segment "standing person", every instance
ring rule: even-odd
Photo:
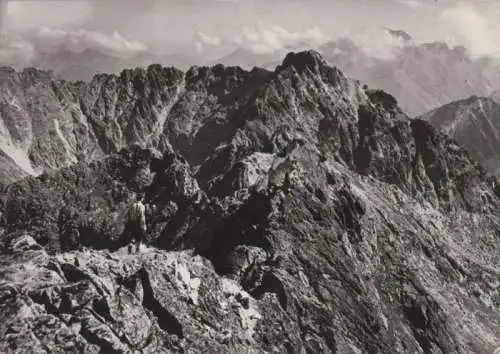
[[[130,206],[127,217],[126,232],[131,242],[135,242],[136,246],[136,252],[139,252],[140,247],[140,243],[144,241],[145,233],[147,229],[146,224],[145,207],[143,203],[144,197],[143,193],[135,196],[136,201]],[[132,244],[128,244],[128,252],[132,254]]]

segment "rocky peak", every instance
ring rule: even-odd
[[[329,66],[328,65],[320,53],[314,50],[306,50],[308,51],[294,52],[288,53],[279,68],[284,69],[284,68],[293,67],[299,72],[303,72],[307,69],[314,72],[317,72],[323,67]],[[280,69],[277,69],[278,72]]]

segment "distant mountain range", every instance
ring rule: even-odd
[[[351,41],[345,39],[326,44],[320,50],[329,62],[337,66],[348,75],[361,81],[372,87],[378,87],[390,93],[396,97],[405,111],[413,117],[455,100],[468,98],[473,95],[487,96],[497,87],[495,83],[487,73],[493,69],[496,63],[492,62],[487,65],[479,61],[472,60],[464,48],[460,47],[451,48],[446,44],[440,42],[418,45],[405,45],[394,50],[392,59],[379,59],[369,56]]]
[[[118,73],[125,69],[140,67],[146,67],[154,63],[160,64],[164,66],[172,66],[184,70],[188,69],[195,61],[184,54],[174,54],[161,56],[148,52],[142,52],[126,59],[104,53],[95,49],[87,49],[78,53],[70,50],[63,46],[60,46],[50,51],[39,53],[32,66],[45,70],[50,70],[57,76],[66,80],[73,81],[90,81],[94,75],[105,73]]]

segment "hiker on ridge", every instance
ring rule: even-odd
[[[135,196],[136,201],[131,205],[127,215],[126,232],[129,241],[128,250],[128,254],[132,253],[132,244],[130,243],[135,243],[136,247],[136,252],[139,252],[140,244],[144,241],[145,235],[147,229],[146,224],[145,207],[143,203],[144,197],[143,193]]]

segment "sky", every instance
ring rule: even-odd
[[[373,47],[385,40],[382,28],[386,27],[407,31],[419,42],[446,41],[452,45],[465,45],[473,55],[488,55],[500,57],[500,0],[266,0],[37,0],[0,0],[0,14],[1,29],[8,40],[4,40],[0,52],[29,51],[35,45],[42,48],[63,43],[75,51],[94,47],[106,49],[126,56],[149,50],[159,54],[176,53],[212,53],[216,55],[241,47],[255,52],[264,53],[291,48],[299,44],[309,44],[313,47],[340,36],[347,36],[368,47]]]

